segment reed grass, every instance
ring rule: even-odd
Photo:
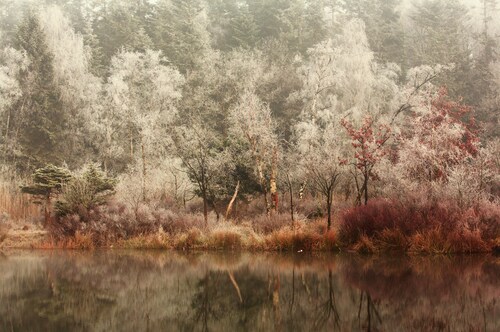
[[[0,220],[17,222],[24,221],[31,221],[39,219],[42,216],[41,211],[39,206],[32,204],[28,195],[22,194],[19,189],[15,187],[11,184],[0,180]]]

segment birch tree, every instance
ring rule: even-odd
[[[18,79],[22,70],[25,70],[28,65],[28,60],[23,52],[18,51],[11,47],[7,47],[0,51],[0,123],[2,123],[1,134],[1,142],[7,150],[12,124],[12,119],[14,110],[12,106],[22,97],[22,91]]]
[[[345,175],[345,148],[342,142],[343,136],[339,126],[339,122],[332,119],[328,124],[324,125],[314,119],[303,121],[297,125],[296,131],[298,138],[298,147],[300,155],[300,164],[303,175],[313,190],[321,194],[325,200],[325,207],[327,214],[327,228],[330,229],[332,224],[332,209],[334,192],[337,187]]]
[[[259,97],[252,91],[245,91],[241,97],[239,102],[232,108],[229,119],[231,124],[232,135],[237,138],[242,139],[247,144],[249,153],[251,154],[255,164],[254,165],[258,180],[263,196],[267,212],[277,209],[278,200],[277,183],[277,166],[279,149],[278,138],[275,132],[274,125],[269,106],[261,101]],[[272,205],[269,203],[267,195],[270,190],[271,195]],[[267,179],[269,176],[269,183]]]
[[[471,115],[471,108],[460,103],[450,100],[445,89],[441,89],[437,94],[432,96],[428,104],[421,107],[413,113],[411,130],[404,133],[400,139],[398,151],[400,162],[400,169],[406,177],[418,183],[446,182],[453,166],[461,163],[468,159],[473,157],[478,153],[479,145],[474,119]]]
[[[349,144],[349,133],[344,131],[341,125],[341,120],[359,124],[368,116],[378,119],[388,116],[398,97],[398,88],[396,81],[398,74],[398,67],[391,64],[384,66],[377,64],[368,45],[363,22],[358,20],[352,20],[347,22],[339,35],[317,45],[309,50],[309,60],[299,68],[299,73],[303,79],[303,89],[294,98],[301,98],[303,105],[301,120],[295,128],[301,148],[305,174],[316,190],[325,197],[328,216],[328,227],[331,227],[331,210],[334,190],[347,170],[350,165],[353,183],[358,184],[360,175],[358,167],[347,162],[352,157],[357,158],[356,147]],[[356,185],[359,197],[362,190],[360,185]],[[368,178],[363,178],[362,183],[367,185]]]
[[[366,114],[378,116],[389,112],[395,100],[398,90],[397,81],[399,69],[395,64],[380,65],[375,60],[373,54],[368,45],[363,22],[358,20],[352,20],[345,23],[342,33],[315,46],[308,51],[309,57],[308,61],[299,68],[299,73],[303,80],[303,87],[298,96],[305,104],[305,110],[309,115],[328,122],[333,114],[340,114],[344,116],[349,116],[359,123]]]
[[[75,32],[71,22],[58,6],[53,5],[45,7],[39,14],[40,25],[43,30],[48,49],[53,56],[54,70],[53,80],[54,88],[60,93],[59,101],[67,116],[66,130],[72,134],[67,137],[66,149],[63,153],[65,161],[70,163],[74,166],[83,163],[91,144],[89,132],[91,131],[92,115],[99,106],[102,95],[102,82],[90,72],[91,51],[84,43],[84,37],[79,33]]]
[[[168,146],[168,140],[167,129],[172,122],[177,111],[177,102],[182,97],[181,90],[184,79],[178,71],[166,65],[167,60],[157,51],[147,50],[145,53],[123,51],[113,58],[112,63],[111,74],[106,87],[110,109],[102,112],[98,120],[101,124],[103,142],[108,153],[112,151],[114,142],[120,140],[123,147],[128,146],[129,160],[134,160],[138,154],[142,170],[140,175],[143,185],[143,199],[146,199],[146,190],[145,186],[149,165],[153,161],[151,160]],[[105,162],[112,156],[104,155]]]
[[[173,135],[175,154],[182,160],[185,171],[197,188],[197,192],[203,201],[203,212],[205,224],[208,224],[208,216],[209,204],[213,209],[219,221],[220,213],[217,206],[218,201],[227,196],[227,185],[233,186],[230,180],[235,166],[230,154],[218,135],[194,120],[189,127],[185,126],[180,126],[175,129]]]

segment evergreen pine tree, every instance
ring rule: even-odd
[[[65,127],[67,116],[61,106],[59,93],[54,83],[54,77],[53,56],[50,52],[47,45],[44,32],[41,27],[37,16],[33,11],[26,15],[18,30],[17,37],[18,47],[25,52],[29,60],[29,66],[21,73],[20,84],[23,95],[19,105],[15,105],[19,110],[16,120],[18,129],[18,151],[17,160],[19,165],[22,163],[24,169],[29,169],[50,162],[60,162],[64,157],[61,153],[64,143]]]

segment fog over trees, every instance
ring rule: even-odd
[[[211,212],[220,220],[230,212],[227,206],[234,194],[241,200],[260,199],[265,214],[294,214],[294,203],[305,193],[317,199],[330,229],[337,199],[364,206],[371,198],[415,195],[439,200],[450,199],[467,208],[483,201],[498,204],[500,181],[500,4],[493,0],[145,0],[0,0],[0,161],[4,178],[26,177],[39,168],[51,164],[77,172],[92,163],[117,180],[116,197],[136,211],[140,205],[161,202],[186,207],[186,202],[198,196],[206,220]]]

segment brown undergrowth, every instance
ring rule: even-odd
[[[38,247],[42,249],[53,249],[57,248],[70,249],[118,248],[127,249],[166,249],[189,250],[230,250],[267,251],[327,251],[338,250],[336,239],[336,234],[334,230],[327,231],[317,225],[324,222],[321,220],[311,222],[300,221],[288,226],[283,227],[266,234],[258,234],[253,228],[251,223],[247,222],[238,225],[228,222],[222,222],[214,226],[200,227],[193,227],[184,232],[168,233],[161,228],[154,232],[143,233],[104,242],[99,235],[91,231],[86,233],[78,231],[72,236],[66,237],[52,237]]]
[[[402,203],[398,201],[378,199],[370,201],[367,205],[345,210],[339,229],[339,239],[344,246],[360,252],[369,253],[392,251],[434,254],[489,252],[498,244],[500,232],[500,207],[492,203],[481,203],[474,207],[463,209],[453,202],[447,201],[437,203],[413,204],[409,202]]]
[[[113,248],[199,250],[297,251],[297,252],[350,250],[368,254],[386,252],[398,252],[436,254],[488,252],[500,246],[500,207],[493,203],[484,203],[465,209],[449,201],[416,203],[384,199],[373,199],[367,205],[342,210],[337,213],[331,230],[327,230],[324,217],[310,220],[302,215],[298,221],[291,222],[288,214],[259,215],[255,217],[243,216],[234,221],[218,220],[211,214],[207,225],[200,213],[188,213],[161,207],[142,205],[133,210],[120,203],[114,202],[74,215],[57,218],[47,227],[45,240],[40,241],[40,233],[30,247],[46,249],[59,248],[76,249]],[[10,236],[7,228],[0,228],[0,243]]]

